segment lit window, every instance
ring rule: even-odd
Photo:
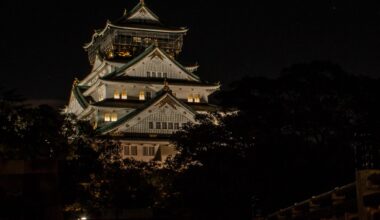
[[[145,100],[145,92],[143,91],[142,90],[139,94],[139,100]]]
[[[127,99],[127,93],[126,89],[123,89],[122,91],[121,98],[125,100]]]
[[[150,78],[151,77],[151,73],[149,72],[147,72],[147,77]]]
[[[151,92],[146,92],[146,99],[149,99],[147,100],[151,99]]]
[[[104,95],[103,91],[99,90],[98,93],[99,101],[105,100],[104,99]]]
[[[192,95],[189,95],[188,98],[188,102],[194,102],[194,99]]]
[[[106,122],[110,122],[111,120],[111,114],[107,113],[105,113],[104,118],[105,123]]]
[[[118,89],[115,89],[114,94],[114,99],[120,99],[120,94]]]
[[[156,129],[161,129],[161,123],[160,122],[156,122]]]
[[[116,122],[118,118],[116,113],[112,113],[114,114],[111,114],[111,120],[112,122]]]
[[[137,146],[131,146],[131,155],[132,155],[136,156],[137,154]]]
[[[174,123],[170,122],[168,124],[168,129],[173,129],[173,124]]]
[[[124,146],[124,155],[126,156],[130,155],[130,150],[129,146]]]
[[[194,98],[194,102],[196,103],[200,103],[200,96],[199,95],[195,95]]]
[[[141,41],[141,37],[133,37],[133,42],[141,43],[142,39]]]
[[[154,129],[153,124],[153,122],[149,122],[149,129]]]
[[[168,123],[164,122],[162,124],[162,129],[167,129],[167,124]]]
[[[174,123],[174,129],[178,130],[179,128],[179,123]]]
[[[157,75],[158,78],[161,78],[161,72],[158,72]]]

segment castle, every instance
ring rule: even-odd
[[[196,73],[199,65],[185,66],[176,61],[182,50],[183,39],[189,29],[182,27],[167,27],[161,23],[159,17],[148,8],[144,1],[140,0],[139,4],[130,11],[125,10],[122,17],[113,22],[109,21],[102,30],[95,31],[90,42],[84,46],[93,69],[84,79],[74,81],[68,106],[64,112],[76,115],[78,119],[89,121],[97,131],[100,137],[106,136],[121,142],[123,158],[131,158],[142,161],[158,160],[163,161],[169,156],[175,154],[175,149],[169,138],[172,133],[177,131],[187,123],[194,123],[196,115],[217,111],[217,106],[209,104],[208,98],[211,94],[220,89],[220,83],[210,83],[202,81]]]

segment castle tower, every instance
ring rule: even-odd
[[[124,157],[133,158],[137,160],[148,161],[153,159],[164,160],[175,152],[169,141],[170,135],[181,128],[186,122],[195,123],[195,115],[217,111],[217,107],[208,103],[208,96],[221,88],[219,83],[207,83],[201,80],[195,73],[199,65],[189,66],[183,66],[176,59],[182,50],[183,38],[189,29],[183,28],[173,28],[163,25],[158,18],[147,6],[145,2],[141,0],[137,6],[130,11],[125,10],[123,16],[114,22],[107,21],[105,28],[94,33],[90,42],[83,47],[88,53],[88,57],[92,68],[91,72],[82,80],[74,82],[69,103],[65,112],[74,114],[80,119],[90,121],[98,133],[100,138],[105,135],[110,136],[122,143]]]

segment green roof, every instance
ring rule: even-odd
[[[194,114],[197,114],[193,109],[181,101],[177,99],[172,95],[168,92],[161,90],[156,97],[146,102],[141,106],[131,113],[124,116],[117,121],[112,123],[107,124],[97,129],[96,132],[102,133],[105,132],[109,131],[115,128],[132,118],[146,109],[161,98],[166,95],[168,95],[173,99],[178,102],[184,107],[190,111]]]
[[[90,105],[89,104],[86,99],[83,95],[81,91],[79,90],[82,89],[89,88],[87,87],[74,86],[73,91],[75,97],[78,102],[81,106],[81,107],[85,109],[86,108]]]
[[[175,64],[183,71],[187,74],[198,80],[200,80],[200,78],[196,75],[190,72],[176,60],[172,58],[158,47],[153,44],[152,44],[143,52],[134,58],[129,62],[123,66],[116,70],[101,78],[104,79],[110,79],[111,77],[116,76],[130,67],[138,62],[144,58],[150,53],[157,49],[166,57]]]

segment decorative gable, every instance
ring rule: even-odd
[[[168,93],[163,95],[159,100],[150,105],[142,111],[138,113],[124,122],[118,125],[116,129],[113,129],[112,133],[118,134],[119,133],[140,133],[163,134],[170,134],[176,131],[185,123],[191,122],[194,123],[195,121],[195,113],[178,101],[171,95]]]
[[[155,15],[148,9],[144,6],[143,6],[138,9],[132,14],[129,16],[128,20],[148,20],[152,21],[159,22],[159,21],[156,15]]]
[[[164,78],[185,80],[194,81],[199,81],[198,77],[187,70],[180,64],[173,59],[159,48],[155,48],[134,64],[125,69],[121,75],[128,76],[138,77],[157,78]]]

